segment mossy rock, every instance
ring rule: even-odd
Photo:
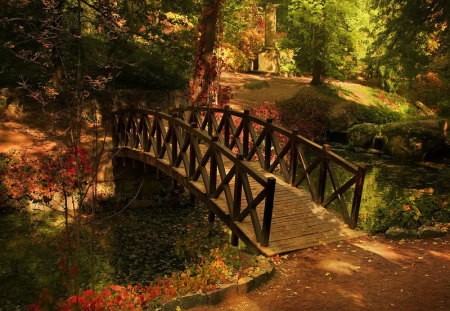
[[[347,102],[338,102],[330,107],[327,114],[328,122],[328,130],[331,132],[341,131],[347,129],[351,126],[356,123],[357,119],[356,108],[356,104]]]
[[[442,130],[437,130],[435,126],[437,123],[433,122],[415,121],[403,122],[392,123],[381,126],[381,133],[385,139],[383,150],[386,154],[402,159],[423,160],[428,160],[437,157],[444,152],[446,137]]]
[[[355,125],[349,129],[348,134],[348,139],[349,143],[352,147],[367,148],[372,147],[374,138],[379,134],[379,126],[375,124],[368,123],[359,124]]]

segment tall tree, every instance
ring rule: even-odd
[[[368,24],[368,15],[364,11],[366,4],[366,0],[292,0],[287,2],[289,7],[288,20],[289,24],[287,46],[297,51],[297,63],[304,72],[311,73],[313,77],[311,84],[316,85],[322,84],[326,76],[344,79],[356,73],[357,64],[364,48],[365,34],[362,30]]]
[[[431,70],[437,70],[450,77],[450,0],[428,0],[424,1],[410,0],[373,0],[373,7],[376,11],[377,33],[373,34],[376,37],[369,60],[375,74],[381,78],[386,89],[395,90],[395,80],[406,78],[411,82],[419,75]]]
[[[217,39],[219,14],[223,1],[224,0],[205,0],[205,5],[202,17],[200,19],[198,28],[200,35],[198,42],[198,49],[195,61],[194,73],[191,88],[191,100],[194,105],[202,105],[210,103],[210,89],[218,75],[218,63],[217,58],[214,52],[216,47]]]

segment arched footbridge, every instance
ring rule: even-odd
[[[348,239],[361,234],[354,230],[357,223],[365,172],[363,167],[351,163],[331,151],[328,145],[321,146],[291,131],[274,124],[271,119],[264,120],[250,115],[248,110],[241,112],[226,108],[184,107],[166,113],[158,110],[123,110],[112,113],[113,128],[112,137],[116,157],[137,160],[154,167],[182,185],[199,200],[207,205],[211,213],[221,219],[231,229],[233,244],[239,239],[267,256],[309,247],[329,242]],[[336,205],[333,212],[326,209],[332,204]]]

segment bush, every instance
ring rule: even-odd
[[[391,228],[401,228],[411,230],[415,230],[423,226],[433,225],[439,223],[446,223],[450,222],[450,197],[441,195],[434,194],[432,188],[419,191],[415,195],[408,197],[403,197],[392,200],[387,207],[379,208],[374,212],[370,219],[361,224],[364,229],[372,233],[378,233],[385,232]]]

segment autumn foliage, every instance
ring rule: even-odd
[[[141,310],[156,309],[166,302],[183,295],[209,292],[217,289],[218,285],[236,282],[241,277],[256,269],[254,265],[244,269],[240,267],[239,255],[237,249],[226,247],[222,249],[213,249],[208,256],[199,259],[197,263],[191,266],[184,271],[175,272],[171,275],[156,280],[147,285],[130,285],[126,286],[110,285],[98,292],[89,289],[79,294],[55,301],[45,290],[39,297],[39,301],[29,306],[28,311],[43,311],[54,307],[59,311],[83,310],[90,311],[99,311],[108,310],[112,311],[127,310]]]
[[[86,183],[89,175],[92,171],[86,150],[77,146],[64,148],[60,154],[55,153],[48,155],[37,156],[19,152],[11,153],[0,153],[0,201],[3,206],[7,206],[18,209],[25,207],[27,202],[40,203],[49,203],[56,192],[63,192],[67,194],[71,194],[79,187]]]

